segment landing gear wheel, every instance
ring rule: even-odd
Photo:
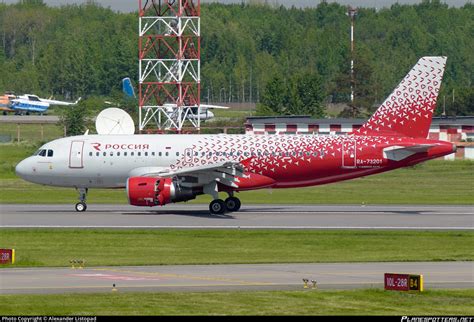
[[[209,206],[209,210],[211,214],[216,214],[220,215],[225,213],[226,209],[226,205],[224,201],[220,199],[216,199],[212,201]]]
[[[233,212],[235,212],[239,210],[241,206],[241,203],[239,199],[235,197],[230,197],[225,200],[225,205],[228,211]]]
[[[87,207],[86,203],[82,202],[80,202],[75,205],[75,208],[77,212],[82,212],[86,211]]]

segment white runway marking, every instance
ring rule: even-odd
[[[409,227],[369,226],[294,226],[176,226],[172,225],[166,226],[167,225],[133,226],[125,225],[121,226],[89,225],[85,226],[75,225],[65,225],[0,225],[0,228],[54,228],[58,229],[65,228],[100,229],[110,228],[115,229],[165,229],[169,228],[178,229],[278,229],[301,230],[310,229],[329,230],[348,230],[352,229],[359,230],[372,230],[376,229],[389,230],[474,230],[474,227]]]

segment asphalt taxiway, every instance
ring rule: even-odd
[[[312,280],[316,281],[316,288],[323,289],[383,288],[384,273],[400,273],[423,274],[426,288],[474,288],[474,262],[416,262],[412,263],[353,263],[331,264],[275,264],[199,265],[147,266],[123,267],[100,267],[79,269],[65,268],[30,268],[2,269],[0,276],[0,294],[9,294],[26,293],[30,294],[53,293],[112,292],[114,284],[117,291],[136,291],[171,292],[239,290],[304,290],[303,278],[309,280],[308,286],[312,287]]]
[[[254,205],[244,204],[239,212],[229,213],[222,215],[210,215],[206,204],[173,204],[162,207],[144,208],[122,205],[89,204],[87,212],[79,213],[75,211],[73,205],[2,204],[0,208],[0,228],[39,228],[43,227],[58,228],[183,228],[271,229],[411,229],[434,230],[474,230],[474,206],[398,205],[273,205]]]

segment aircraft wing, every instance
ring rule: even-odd
[[[184,186],[202,186],[213,182],[217,182],[234,188],[238,188],[237,182],[240,180],[236,177],[244,177],[244,172],[245,170],[243,164],[239,162],[224,161],[211,164],[184,168],[177,170],[173,170],[169,168],[148,168],[143,171],[136,169],[133,174],[139,174],[140,176],[151,177],[177,177],[182,180],[181,184]]]
[[[187,180],[183,182],[185,186],[187,181],[191,184],[188,185],[203,185],[215,181],[231,187],[238,188],[234,181],[236,177],[244,177],[244,168],[241,163],[237,162],[224,161],[211,164],[185,168],[177,170],[172,170],[168,168],[162,169],[156,172],[150,172],[142,175],[142,176],[155,177],[153,176],[162,177],[179,177],[177,178],[191,177],[195,180]]]
[[[229,173],[229,171],[236,175],[242,175],[244,170],[242,165],[238,162],[232,162],[226,161],[224,162],[220,162],[212,164],[185,168],[178,170],[173,171],[168,169],[165,169],[158,173],[159,176],[164,177],[168,177],[184,175],[189,175],[201,173],[207,173],[216,171]]]

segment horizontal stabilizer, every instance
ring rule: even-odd
[[[395,161],[400,161],[407,158],[412,155],[418,153],[427,152],[431,148],[435,146],[431,144],[420,144],[422,145],[404,146],[395,146],[384,148],[383,152],[384,158]]]

